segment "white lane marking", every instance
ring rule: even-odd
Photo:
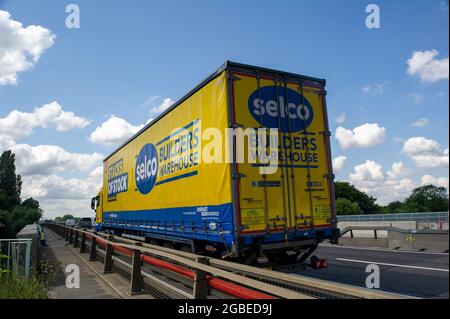
[[[449,253],[427,252],[412,251],[398,250],[389,249],[377,248],[367,248],[363,247],[347,246],[326,245],[321,245],[319,247],[327,248],[331,248],[352,249],[357,250],[378,251],[383,252],[404,253],[414,254],[433,255],[444,255],[448,257]]]
[[[353,262],[358,263],[370,264],[374,264],[388,266],[417,269],[434,271],[449,272],[449,270],[448,269],[444,269],[427,267],[415,266],[398,264],[384,263],[377,262],[371,261],[367,261],[350,259],[340,258],[336,258],[336,260],[343,261]]]

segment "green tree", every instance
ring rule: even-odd
[[[28,199],[21,203],[21,196],[22,180],[20,175],[16,175],[15,160],[15,154],[10,151],[5,151],[0,156],[0,237],[12,238],[26,225],[38,222],[42,215],[42,211],[39,207],[39,202],[31,198]]]
[[[22,184],[21,175],[16,175],[15,168],[15,155],[10,151],[6,151],[1,154],[0,159],[0,209],[4,210],[11,211],[22,202],[20,197]]]
[[[336,211],[337,215],[344,215],[361,214],[362,212],[361,208],[359,207],[358,203],[354,202],[352,202],[349,200],[345,198],[338,198],[336,201]]]
[[[33,199],[34,198],[29,198],[24,201],[23,201],[21,205],[24,207],[31,208],[39,209],[39,203],[38,201]]]
[[[366,214],[375,213],[379,210],[379,206],[375,203],[377,199],[359,190],[354,186],[347,182],[340,181],[336,181],[334,185],[335,185],[335,192],[336,200],[341,199],[346,199],[353,203],[357,203],[359,207],[365,215]]]
[[[6,201],[7,195],[5,190],[1,188],[0,189],[0,203],[5,203]],[[1,206],[3,204],[0,204],[0,208]]]
[[[388,204],[384,207],[383,208],[383,212],[386,213],[399,213],[403,212],[405,206],[403,202],[399,201],[395,201]]]
[[[432,185],[425,185],[414,189],[412,193],[405,201],[404,209],[410,212],[416,212],[420,211],[427,212],[435,212],[448,211],[449,207],[449,198],[448,193],[445,187],[439,187]]]
[[[0,238],[6,238],[9,233],[10,233],[7,222],[8,222],[9,217],[10,213],[8,211],[0,210]]]
[[[7,223],[12,231],[16,234],[24,227],[30,224],[37,223],[42,216],[42,210],[38,207],[27,207],[22,204],[14,208],[10,215]]]

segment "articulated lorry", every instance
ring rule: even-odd
[[[157,245],[234,260],[249,264],[285,261],[302,263],[325,239],[336,243],[338,236],[335,214],[333,180],[326,102],[325,80],[291,73],[230,62],[227,62],[210,76],[104,159],[103,186],[98,195],[92,199],[92,207],[96,212],[97,230],[145,241]],[[241,147],[247,157],[243,161],[238,158]],[[238,131],[244,132],[244,142],[240,142]],[[267,129],[267,133],[260,134],[261,129]]]

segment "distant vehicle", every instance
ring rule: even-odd
[[[91,228],[93,226],[92,223],[92,218],[88,217],[81,217],[79,221],[77,226],[80,228],[84,229]]]
[[[75,226],[76,222],[75,223],[75,219],[67,219],[65,223],[66,226],[70,226],[71,227]]]

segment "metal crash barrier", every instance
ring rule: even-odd
[[[270,270],[235,263],[135,241],[126,238],[83,230],[52,223],[44,225],[63,238],[81,253],[88,253],[90,261],[103,261],[104,273],[117,272],[130,279],[130,294],[136,294],[146,292],[158,298],[186,298],[190,299],[223,298],[256,299],[314,299],[318,298],[395,299],[408,297],[400,295],[335,283],[303,276],[295,276]]]

